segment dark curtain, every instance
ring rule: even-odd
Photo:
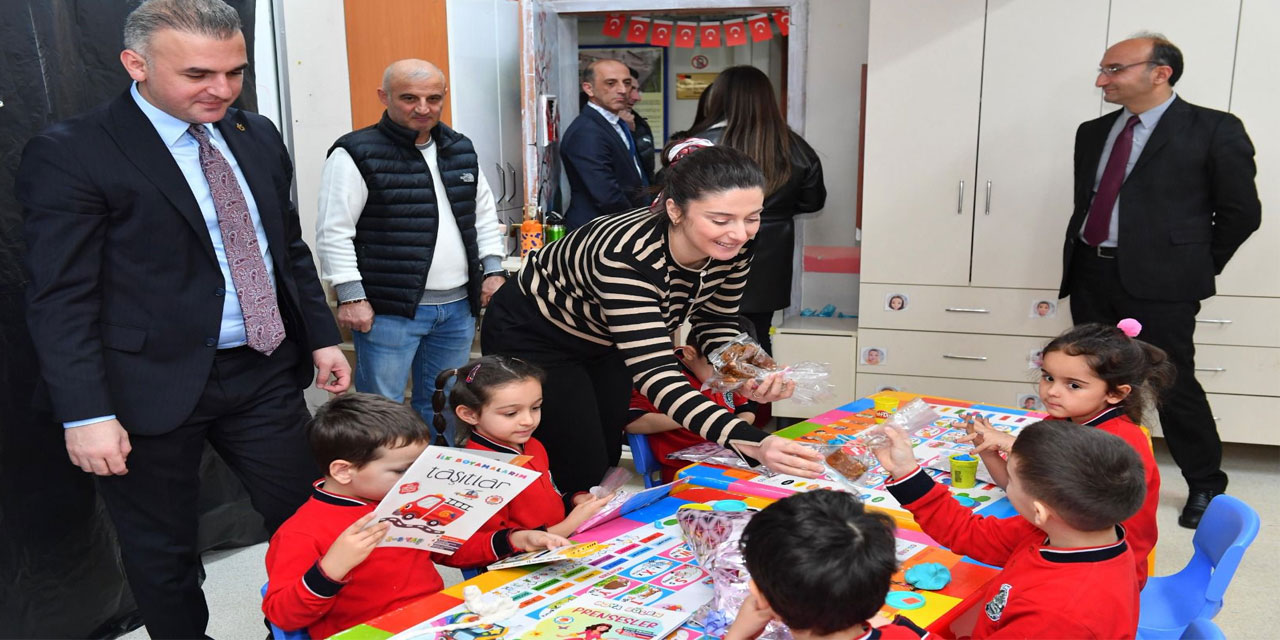
[[[38,375],[36,358],[25,323],[22,218],[13,193],[14,177],[25,141],[48,125],[109,101],[128,89],[130,80],[119,62],[124,19],[140,0],[5,0],[0,3],[0,179],[0,637],[113,637],[141,623],[123,574],[113,527],[96,492],[93,478],[70,464],[66,455],[61,425],[54,421]],[[204,550],[240,546],[265,540],[265,532],[240,483],[210,449],[203,463],[201,543]],[[240,13],[253,65],[254,0],[228,0]],[[257,104],[251,65],[238,106],[252,110]]]

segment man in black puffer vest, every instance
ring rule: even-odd
[[[355,388],[403,402],[406,383],[412,372],[412,406],[432,425],[431,399],[437,373],[466,364],[475,333],[475,317],[504,280],[501,262],[504,248],[497,219],[495,199],[481,171],[471,140],[438,121],[447,95],[445,75],[430,62],[409,59],[394,62],[386,69],[378,97],[387,108],[379,123],[347,134],[335,141],[324,167],[317,222],[316,245],[322,277],[334,287],[339,302],[338,325],[352,330],[357,356]],[[448,416],[447,439],[454,441],[452,416]]]

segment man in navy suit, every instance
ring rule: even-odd
[[[1176,377],[1159,406],[1161,426],[1171,453],[1189,487],[1189,496],[1178,521],[1181,526],[1195,528],[1212,497],[1225,491],[1228,478],[1221,468],[1222,446],[1205,393],[1195,377],[1194,321],[1202,300],[1215,294],[1215,275],[1220,274],[1233,254],[1260,225],[1261,208],[1255,184],[1254,148],[1240,120],[1233,115],[1187,103],[1172,89],[1184,71],[1181,51],[1160,34],[1145,34],[1114,44],[1102,57],[1096,82],[1106,101],[1124,108],[1080,125],[1076,134],[1074,212],[1066,230],[1061,297],[1069,296],[1073,322],[1115,323],[1130,316],[1144,325],[1139,338],[1165,350],[1176,369]]]
[[[239,475],[269,529],[277,527],[305,500],[318,473],[304,435],[309,413],[301,393],[314,375],[319,388],[341,393],[349,385],[350,369],[337,344],[341,341],[290,198],[292,166],[279,133],[267,118],[229,107],[240,93],[248,56],[238,14],[221,0],[147,0],[128,16],[121,62],[135,82],[129,90],[100,108],[51,126],[27,142],[17,175],[16,193],[24,208],[27,247],[29,326],[55,417],[63,423],[66,447],[72,463],[93,474],[116,527],[128,579],[151,638],[203,637],[209,613],[201,590],[197,532],[200,458],[207,440]]]
[[[627,66],[614,59],[598,59],[589,64],[583,72],[582,89],[589,99],[586,105],[566,130],[560,142],[560,153],[570,185],[571,195],[565,218],[567,227],[573,229],[599,216],[633,209],[647,204],[651,198],[644,192],[649,183],[642,169],[634,138],[625,122],[620,122],[619,113],[629,107],[629,95],[634,81]]]

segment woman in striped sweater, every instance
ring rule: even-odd
[[[497,291],[484,316],[481,342],[484,352],[520,357],[536,363],[547,372],[539,437],[548,450],[552,475],[567,498],[596,484],[609,466],[617,465],[633,385],[661,410],[688,429],[780,472],[815,478],[821,470],[819,454],[803,445],[767,434],[733,416],[690,386],[674,356],[672,336],[687,319],[701,353],[708,353],[738,333],[738,303],[751,261],[753,238],[759,227],[764,179],[758,166],[741,152],[725,147],[709,146],[686,155],[667,170],[666,187],[654,207],[597,218],[529,257],[516,279]],[[789,398],[795,385],[776,375],[744,390],[747,396],[761,403]]]

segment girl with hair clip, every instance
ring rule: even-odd
[[[742,151],[760,166],[765,178],[765,198],[752,266],[739,305],[739,311],[753,323],[761,345],[771,353],[770,329],[774,312],[790,305],[794,257],[795,215],[820,211],[824,206],[827,195],[820,158],[803,138],[788,127],[769,77],[757,67],[743,65],[724,69],[703,95],[707,97],[705,110],[686,137],[707,139],[713,143]]]
[[[667,171],[665,188],[650,207],[596,218],[529,256],[516,277],[494,294],[480,331],[484,353],[517,356],[539,365],[548,374],[542,389],[546,399],[545,418],[539,437],[546,446],[557,485],[569,494],[590,489],[619,461],[633,387],[682,427],[775,471],[813,478],[821,472],[820,453],[801,444],[764,433],[725,410],[689,383],[673,353],[674,337],[686,320],[699,353],[710,353],[739,334],[738,301],[752,261],[753,240],[759,227],[765,181],[758,166],[742,152],[719,146],[690,147]],[[739,393],[754,402],[771,402],[792,396],[796,385],[776,373],[759,382],[751,381]]]
[[[459,438],[467,449],[530,456],[530,460],[525,467],[543,474],[494,517],[494,521],[505,522],[503,526],[521,529],[541,529],[567,538],[582,523],[606,505],[612,494],[600,498],[584,493],[567,498],[558,491],[551,478],[547,453],[542,444],[531,436],[541,421],[543,371],[522,359],[499,356],[484,356],[456,369],[446,369],[438,375],[432,402],[437,433],[443,433],[446,386],[451,378],[458,377],[449,396],[449,402],[458,420]]]
[[[1039,394],[1046,411],[1054,418],[1094,427],[1123,439],[1138,453],[1143,463],[1147,492],[1141,509],[1124,523],[1129,544],[1137,561],[1140,586],[1145,584],[1148,570],[1148,557],[1158,538],[1156,515],[1159,497],[1160,477],[1148,432],[1141,425],[1143,406],[1154,406],[1160,394],[1173,381],[1174,367],[1163,350],[1136,338],[1142,325],[1133,319],[1124,319],[1116,326],[1094,323],[1077,325],[1050,341],[1044,349]],[[967,426],[971,434],[957,440],[972,443],[998,485],[1005,488],[1008,478],[1006,462],[999,452],[1009,453],[1015,437],[994,429],[984,417],[972,417]]]

